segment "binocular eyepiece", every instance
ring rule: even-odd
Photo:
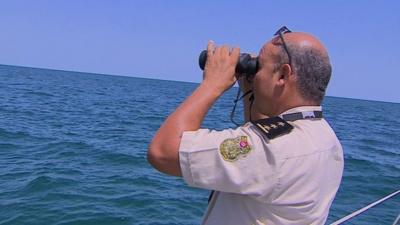
[[[239,59],[236,66],[236,73],[241,74],[243,74],[247,76],[253,76],[257,73],[258,67],[258,62],[257,58],[253,58],[250,54],[246,53],[241,53],[239,57]],[[199,65],[202,70],[204,70],[207,58],[207,50],[203,50],[200,54],[199,59]]]

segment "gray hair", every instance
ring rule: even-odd
[[[321,103],[325,95],[325,92],[331,76],[332,69],[328,55],[314,48],[310,47],[302,47],[295,45],[291,43],[288,43],[288,49],[291,56],[292,64],[294,72],[297,76],[297,80],[299,91],[303,98],[310,100],[319,104]],[[281,47],[279,64],[277,67],[284,63],[288,63],[288,57],[282,46]]]

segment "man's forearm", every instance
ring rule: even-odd
[[[206,114],[222,93],[208,84],[202,83],[192,94],[192,95],[185,100],[167,119],[155,135],[149,147],[148,156],[149,161],[154,167],[160,171],[171,175],[180,176],[181,174],[179,163],[179,146],[183,132],[186,131],[193,131],[199,129]],[[166,162],[174,162],[174,166]]]

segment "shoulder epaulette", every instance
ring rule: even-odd
[[[253,124],[269,139],[272,139],[285,134],[290,133],[293,128],[293,126],[284,120],[280,117],[269,117],[271,118],[259,119],[261,120],[252,121],[252,125]]]

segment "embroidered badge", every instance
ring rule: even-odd
[[[240,137],[225,139],[220,145],[220,153],[225,161],[234,161],[238,159],[240,155],[246,156],[251,150],[251,147],[248,142],[247,137],[248,136],[238,136]]]
[[[290,132],[293,128],[294,127],[280,117],[270,117],[272,118],[268,118],[259,120],[252,122],[255,126],[259,128],[262,133],[269,139],[272,139],[285,134],[290,133]]]

